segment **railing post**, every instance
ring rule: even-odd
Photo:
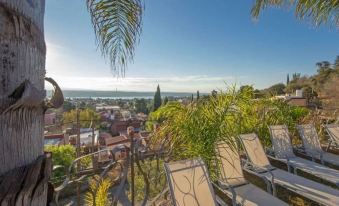
[[[130,161],[131,173],[131,205],[134,206],[135,204],[135,189],[134,180],[135,176],[134,171],[134,138],[134,128],[130,126],[130,127],[127,128],[127,133],[130,139],[130,151],[131,159],[130,157],[131,163]]]
[[[77,107],[76,112],[76,117],[77,131],[76,148],[76,158],[79,158],[80,156],[80,144],[81,146],[80,139],[80,111]],[[79,182],[76,183],[77,197],[77,206],[80,206],[80,187]],[[78,178],[78,173],[80,170],[80,160],[77,164],[77,169],[76,167],[77,175],[76,175]]]

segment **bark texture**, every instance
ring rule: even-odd
[[[49,175],[43,175],[47,164],[51,164],[43,158],[43,130],[44,126],[43,117],[43,99],[45,95],[44,84],[46,47],[45,47],[43,23],[44,14],[45,0],[0,0],[0,205],[46,205],[47,183]]]
[[[42,103],[44,91],[45,59],[46,51],[43,32],[43,13],[44,0],[0,0],[0,166],[0,175],[9,170],[31,163],[39,156],[43,154],[43,111],[42,104],[36,105],[25,105],[24,102],[15,109],[7,110],[9,107],[19,101],[23,92],[16,90],[23,82],[28,81],[41,95],[39,101]]]
[[[8,172],[2,176],[0,176],[0,206],[15,205],[19,206],[30,205],[46,205],[47,199],[47,195],[48,186],[47,182],[50,177],[52,168],[51,156],[50,154],[46,154],[38,157],[36,161],[28,165],[14,169]]]

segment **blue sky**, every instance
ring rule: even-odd
[[[137,47],[134,62],[129,65],[125,78],[118,79],[112,75],[109,65],[101,56],[100,52],[96,47],[94,34],[84,0],[46,0],[45,33],[47,46],[46,75],[55,78],[63,89],[85,89],[102,90],[151,91],[155,90],[157,83],[165,91],[192,92],[197,90],[208,92],[212,90],[225,88],[225,84],[251,84],[260,89],[281,82],[285,82],[287,73],[299,72],[303,74],[312,74],[316,72],[315,63],[323,60],[334,61],[336,55],[339,55],[339,30],[327,25],[316,28],[307,22],[297,20],[292,11],[273,9],[265,10],[258,21],[253,21],[249,15],[253,0],[232,1],[228,0],[149,0],[145,1],[146,8],[143,21],[143,31],[140,42]]]

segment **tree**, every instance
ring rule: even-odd
[[[90,121],[96,121],[100,119],[100,117],[94,110],[87,108],[80,110],[80,112],[79,119],[81,127],[86,128],[90,127],[90,126],[92,122]],[[76,123],[76,121],[77,111],[74,109],[68,112],[64,112],[63,115],[63,120],[64,124],[67,124]]]
[[[289,74],[287,74],[287,78],[286,85],[288,85],[290,83]]]
[[[197,100],[199,100],[200,96],[199,89],[197,92]]]
[[[155,93],[153,102],[154,108],[153,106],[153,111],[155,111],[161,106],[162,102],[160,88],[159,84],[157,87],[157,89]]]
[[[339,70],[339,56],[337,56],[334,64],[335,68],[335,69],[337,72],[338,74]]]
[[[149,112],[147,105],[147,103],[145,99],[143,98],[139,99],[136,99],[135,102],[135,109],[137,113],[140,113],[141,112],[145,114],[148,114]]]
[[[272,85],[272,86],[266,89],[265,88],[265,93],[268,95],[281,95],[285,93],[284,91],[285,89],[285,85],[283,83],[279,83],[279,84]]]
[[[309,105],[314,99],[316,99],[318,95],[308,84],[307,86],[305,86],[302,88],[303,92],[303,97],[306,98],[306,99]]]
[[[300,79],[301,75],[300,73],[293,73],[292,77],[292,81],[298,81],[296,80]]]
[[[74,104],[72,104],[72,102],[65,100],[63,106],[63,110],[65,111],[69,111],[76,108]]]
[[[334,108],[338,108],[339,106],[339,89],[338,85],[339,79],[339,74],[332,76],[324,85],[322,91],[326,98],[325,105],[327,107]]]
[[[214,97],[216,97],[218,93],[216,90],[212,90],[211,95]]]
[[[6,191],[0,193],[13,204],[17,202],[23,205],[47,205],[47,184],[51,170],[50,155],[44,155],[43,148],[44,112],[49,104],[43,104],[45,93],[44,87],[46,48],[44,34],[44,12],[45,0],[0,0],[0,83],[0,142],[5,143],[0,145],[0,177],[6,179],[9,174],[17,183],[18,188],[5,187]],[[92,21],[99,45],[104,56],[109,58],[111,67],[115,74],[124,74],[127,63],[133,56],[135,46],[141,31],[142,4],[140,0],[87,0],[87,5],[92,17]]]
[[[265,94],[260,90],[256,89],[253,91],[254,95],[255,100],[256,99],[263,98]]]
[[[244,85],[240,87],[239,92],[241,92],[241,93],[245,92],[251,95],[252,99],[253,98],[255,97],[254,93],[254,89],[253,86],[249,85]]]
[[[163,103],[165,106],[168,102],[169,101],[167,95],[164,99]]]
[[[247,91],[245,90],[252,91],[253,93],[254,89],[253,86],[249,85],[244,85],[240,87],[239,90],[241,92]]]
[[[326,0],[328,1],[320,0],[292,0],[288,1],[284,0],[256,0],[254,5],[252,9],[252,16],[257,19],[262,10],[270,6],[277,6],[282,7],[295,8],[295,14],[298,18],[302,19],[306,18],[310,20],[316,25],[324,23],[331,23],[339,29],[339,1],[335,0]]]

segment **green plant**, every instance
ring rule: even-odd
[[[90,127],[92,123],[91,120],[96,121],[100,119],[100,117],[96,112],[95,110],[88,108],[81,110],[79,115],[79,119],[81,127],[85,127],[86,128]],[[75,123],[76,121],[77,111],[74,109],[63,113],[63,122],[64,124]]]
[[[157,89],[154,96],[153,105],[153,110],[156,111],[162,104],[161,94],[160,90],[160,86],[158,84]]]
[[[68,170],[72,163],[76,158],[76,148],[71,145],[62,145],[58,146],[52,145],[47,145],[49,146],[45,146],[44,151],[53,153],[52,154],[52,161],[54,166],[60,166],[63,168],[53,171],[53,178],[58,178],[63,176],[66,175],[66,171]],[[91,162],[91,158],[90,157],[81,159],[80,163],[81,167],[85,168],[89,166]]]
[[[147,174],[148,179],[150,188],[148,199],[151,199],[155,197],[167,186],[165,174],[164,175],[163,161],[159,159],[159,163],[157,166],[157,161],[148,159],[142,164],[142,168]],[[144,199],[145,195],[144,186],[145,188],[145,183],[144,178],[141,173],[138,169],[139,168],[135,167],[135,189],[136,199],[137,201],[141,201]],[[130,183],[130,175],[128,178]],[[130,197],[131,195],[129,192],[128,196]]]
[[[85,195],[85,201],[86,205],[91,206],[106,206],[110,205],[110,202],[108,196],[109,190],[112,185],[112,181],[110,179],[106,178],[101,178],[101,177],[97,175],[95,176],[89,180],[89,190]]]
[[[240,134],[253,132],[257,133],[265,146],[269,146],[271,144],[269,136],[268,126],[278,124],[286,124],[289,128],[294,129],[296,124],[304,118],[308,113],[306,109],[290,106],[283,101],[266,98],[257,100],[253,99],[253,90],[244,88],[238,92],[234,87],[230,87],[225,91],[219,91],[217,95],[212,95],[200,100],[199,103],[192,103],[188,105],[184,105],[178,102],[171,102],[158,109],[157,111],[150,114],[150,121],[156,121],[160,124],[160,128],[158,132],[154,133],[154,141],[160,141],[165,137],[169,137],[171,142],[170,150],[172,159],[181,159],[199,156],[203,158],[209,167],[212,177],[216,174],[213,165],[215,158],[215,152],[214,147],[217,142],[223,141],[230,145],[231,148],[235,148],[236,141],[234,141]]]
[[[74,159],[75,159],[76,153],[75,149],[73,146],[69,145],[59,145],[61,146],[47,145],[49,146],[45,146],[44,150],[47,152],[51,152],[52,153],[52,157],[53,165],[61,165],[65,167],[69,167]]]

